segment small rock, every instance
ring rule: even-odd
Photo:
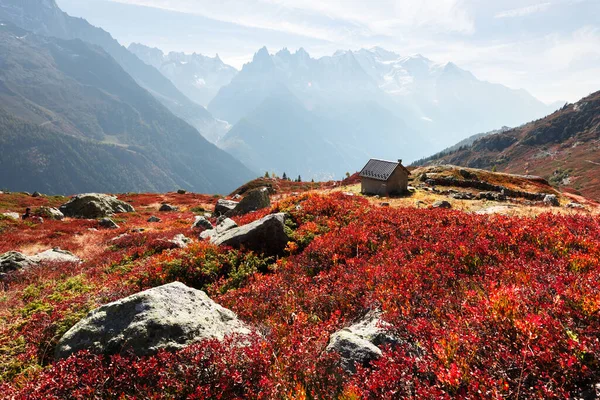
[[[459,193],[455,193],[450,196],[451,198],[459,200],[472,200],[474,199],[474,195],[470,193],[466,192],[457,192]]]
[[[552,194],[547,194],[544,198],[543,203],[544,201],[544,204],[555,207],[559,207],[561,205],[557,196]]]
[[[438,201],[434,203],[433,203],[432,207],[434,208],[438,208],[449,209],[453,206],[447,201]]]
[[[20,214],[19,213],[11,212],[6,212],[1,214],[3,215],[3,216],[17,220],[21,219],[20,218]]]
[[[42,195],[42,194],[36,191],[30,196],[33,197],[41,197]]]
[[[235,209],[235,208],[239,203],[234,201],[222,199],[219,199],[216,204],[215,207],[214,212],[215,216],[220,216],[225,214]]]
[[[55,208],[43,206],[36,209],[34,213],[36,216],[45,217],[49,219],[58,220],[63,220],[65,216],[64,215],[61,211]]]
[[[187,191],[182,189],[179,189],[177,192],[178,194],[183,195],[187,193]]]
[[[170,242],[175,244],[178,248],[186,248],[191,241],[192,240],[188,238],[182,234],[177,234]]]
[[[235,194],[232,198],[234,200],[239,200],[243,197],[239,194]]]
[[[380,205],[382,207],[390,207],[390,203],[388,202],[381,202]]]
[[[579,203],[575,202],[571,202],[566,205],[567,208],[576,209],[584,209],[587,208],[583,205]]]
[[[135,233],[141,233],[145,231],[145,229],[143,228],[134,228],[130,230],[130,232]]]
[[[152,216],[146,221],[152,223],[156,223],[161,222],[161,219],[155,216]]]
[[[208,230],[213,229],[213,225],[206,218],[202,216],[196,216],[194,224],[192,225],[192,229],[203,229]]]
[[[160,212],[171,212],[178,211],[178,207],[165,203],[163,203],[159,209]]]
[[[225,336],[233,334],[249,335],[251,331],[233,312],[217,304],[203,292],[189,287],[179,282],[175,282],[147,290],[97,308],[91,312],[63,335],[56,348],[55,355],[57,359],[61,359],[81,350],[88,350],[95,353],[106,354],[114,354],[132,351],[139,356],[154,354],[161,349],[178,350],[197,342],[209,339],[223,340]]]
[[[68,262],[77,263],[81,262],[81,259],[69,251],[63,250],[57,247],[50,250],[47,250],[30,257],[30,260],[37,263],[42,262]]]
[[[119,229],[119,227],[112,219],[108,218],[103,218],[99,221],[99,225],[104,228],[113,229]]]

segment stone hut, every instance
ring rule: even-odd
[[[361,183],[361,193],[368,194],[386,196],[405,193],[407,189],[410,172],[402,164],[402,159],[395,162],[376,159],[371,159],[365,166],[360,173]]]

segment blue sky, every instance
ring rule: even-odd
[[[574,101],[600,88],[600,0],[302,0],[57,0],[58,5],[71,15],[83,17],[109,31],[123,44],[139,42],[169,51],[197,52],[208,55],[219,54],[224,61],[239,69],[264,44],[273,52],[283,47],[293,50],[303,46],[312,56],[331,55],[336,49],[356,49],[380,46],[403,55],[419,53],[438,62],[452,61],[483,79],[516,88],[524,88],[547,103],[559,100]]]

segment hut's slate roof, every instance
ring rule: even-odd
[[[365,166],[360,173],[360,177],[370,178],[376,180],[387,181],[394,172],[399,166],[405,170],[409,174],[408,170],[399,162],[388,161],[376,159],[371,159]]]

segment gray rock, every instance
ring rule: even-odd
[[[192,229],[203,229],[208,230],[213,229],[213,225],[206,218],[202,216],[197,216],[196,215],[194,224],[192,225]]]
[[[182,195],[187,193],[187,191],[182,189],[179,189],[177,192],[177,193]]]
[[[432,207],[435,208],[440,208],[449,209],[452,207],[450,203],[449,202],[444,200],[445,201],[438,201],[434,203],[433,203]]]
[[[4,278],[7,273],[17,270],[23,269],[31,266],[37,264],[27,256],[19,252],[14,251],[10,251],[1,255],[0,256],[0,281]]]
[[[204,231],[200,233],[199,238],[203,240],[207,239],[211,239],[215,236],[217,235],[216,230],[214,229],[210,229],[208,230],[204,230]]]
[[[131,350],[137,355],[155,354],[159,349],[176,350],[206,339],[222,340],[226,335],[235,334],[247,335],[251,333],[250,329],[236,317],[234,313],[211,300],[204,292],[190,288],[179,282],[176,282],[147,290],[95,309],[68,331],[60,340],[54,353],[57,359],[65,358],[78,351],[86,349],[96,353],[107,354],[123,353]]]
[[[99,221],[99,225],[102,227],[110,229],[119,229],[119,227],[112,219],[108,218],[103,218]]]
[[[69,251],[63,250],[57,247],[46,251],[42,252],[30,257],[30,260],[36,263],[45,262],[66,262],[77,263],[81,262],[81,259]]]
[[[224,218],[217,226],[215,229],[210,229],[203,231],[200,235],[200,239],[205,239],[212,238],[218,235],[238,227],[236,222],[228,218]]]
[[[11,212],[6,212],[1,214],[3,215],[3,216],[11,218],[17,220],[19,220],[21,216],[20,215],[19,213]]]
[[[285,213],[279,213],[266,216],[259,220],[246,225],[228,230],[211,238],[211,242],[217,245],[230,246],[234,248],[245,248],[253,251],[257,253],[263,253],[267,255],[275,255],[282,254],[287,244],[289,239],[285,231]]]
[[[566,205],[567,208],[576,209],[584,209],[587,208],[583,205],[579,203],[573,202],[571,202]]]
[[[161,219],[155,216],[152,216],[146,221],[152,223],[156,223],[161,222]]]
[[[191,241],[192,240],[186,237],[186,236],[182,234],[177,234],[170,242],[175,244],[178,248],[186,248]]]
[[[451,197],[454,199],[463,200],[473,200],[475,196],[473,194],[466,192],[457,192],[459,193],[455,193],[450,196]]]
[[[75,196],[68,202],[60,207],[60,211],[67,217],[94,219],[107,217],[117,213],[135,212],[134,208],[128,203],[118,200],[116,197],[104,194],[89,193]]]
[[[229,218],[225,218],[217,225],[216,230],[217,233],[220,234],[230,230],[238,227],[237,223],[231,219]]]
[[[65,217],[63,213],[59,210],[57,208],[42,206],[37,209],[34,213],[35,215],[46,218],[56,220],[61,220]]]
[[[42,195],[42,194],[36,191],[30,196],[33,197],[41,197]]]
[[[163,203],[159,209],[160,212],[171,212],[178,211],[178,207],[165,203]]]
[[[223,199],[219,199],[215,205],[214,214],[217,216],[225,215],[227,213],[235,209],[236,207],[239,203],[235,201],[227,200]]]
[[[543,203],[544,201],[544,204],[555,207],[559,207],[561,205],[557,196],[552,194],[547,194],[544,198]]]
[[[370,312],[360,321],[331,335],[326,351],[336,351],[340,356],[342,368],[348,372],[352,373],[356,371],[356,365],[362,365],[366,366],[369,362],[377,359],[382,356],[382,352],[379,346],[387,344],[392,345],[400,343],[391,333],[389,333],[391,326],[381,320],[381,314],[378,312]]]
[[[248,213],[254,211],[270,207],[271,203],[270,204],[269,191],[267,187],[263,187],[248,191],[244,198],[238,203],[234,210],[227,213],[228,216],[233,215],[243,215]]]
[[[11,251],[0,255],[0,280],[4,278],[6,274],[13,271],[27,268],[43,262],[67,262],[78,263],[82,260],[70,252],[58,248],[54,248],[37,254],[33,256],[27,256],[19,252]]]

